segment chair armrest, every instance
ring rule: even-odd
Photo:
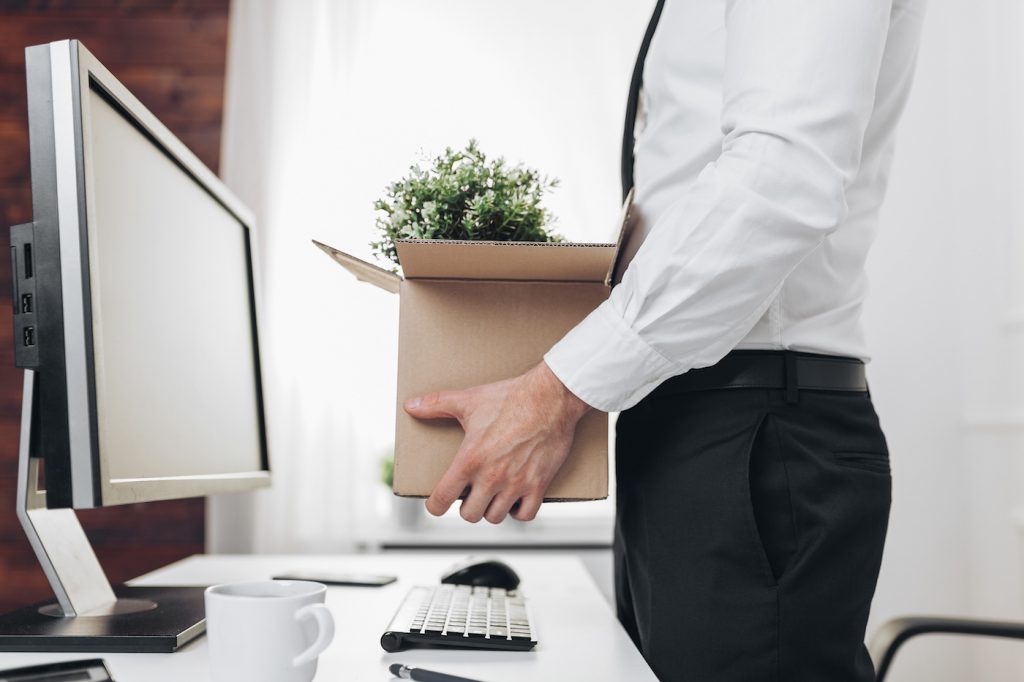
[[[929,634],[949,634],[1024,639],[1024,623],[923,616],[897,618],[889,621],[879,628],[872,639],[869,649],[876,668],[876,682],[881,682],[886,676],[897,651],[907,640],[920,635]]]

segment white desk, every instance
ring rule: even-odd
[[[278,572],[301,569],[362,572],[398,575],[399,581],[383,588],[329,587],[326,599],[338,625],[334,642],[320,658],[317,682],[369,682],[393,679],[386,669],[391,663],[400,662],[490,682],[593,680],[617,682],[655,682],[655,677],[617,621],[612,610],[578,559],[570,555],[516,556],[507,559],[521,577],[523,593],[528,597],[539,644],[532,652],[509,652],[418,650],[389,654],[380,649],[379,638],[410,586],[435,584],[453,561],[452,556],[421,553],[301,557],[275,556],[194,556],[131,581],[136,584],[163,585],[201,585],[235,581],[265,579]],[[202,637],[173,654],[102,654],[116,682],[200,682],[209,680],[206,637]],[[4,653],[0,655],[0,669],[49,661],[88,658],[87,654]]]

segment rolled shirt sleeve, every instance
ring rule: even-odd
[[[888,31],[892,0],[733,0],[725,2],[725,47],[721,125],[723,137],[720,156],[705,167],[686,191],[658,216],[645,241],[611,296],[549,351],[544,359],[569,390],[598,410],[613,411],[631,407],[667,378],[715,363],[738,344],[766,310],[788,276],[847,217],[846,190],[858,171]]]

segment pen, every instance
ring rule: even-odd
[[[480,681],[419,668],[415,668],[396,663],[389,667],[390,672],[395,676],[404,679],[411,679],[417,682],[480,682]]]

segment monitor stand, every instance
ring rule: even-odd
[[[38,489],[40,458],[33,456],[33,429],[39,428],[34,397],[35,375],[34,370],[25,370],[17,488],[17,514],[58,601],[32,605],[0,616],[0,651],[63,651],[109,653],[116,652],[173,652],[205,631],[204,587],[161,587],[111,586],[73,509],[46,509],[46,491]]]

